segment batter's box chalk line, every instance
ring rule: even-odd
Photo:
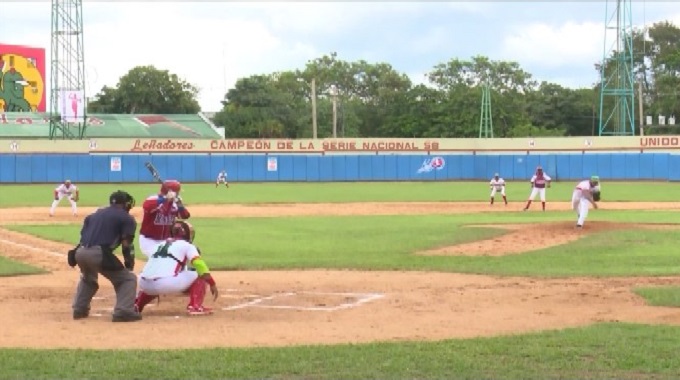
[[[302,291],[300,292],[287,292],[266,296],[258,296],[254,299],[240,304],[222,308],[225,311],[230,311],[242,309],[250,307],[259,308],[278,309],[282,309],[304,311],[336,311],[346,309],[354,308],[362,305],[385,297],[385,295],[380,293],[360,293],[338,292],[318,292]],[[347,302],[332,306],[310,306],[310,307],[295,305],[271,305],[263,304],[263,302],[281,298],[292,297],[298,295],[336,296],[356,299],[352,302]],[[239,290],[233,289],[226,290],[234,292]],[[232,298],[229,294],[226,298]]]

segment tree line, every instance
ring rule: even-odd
[[[371,63],[361,60],[351,62],[340,59],[336,53],[331,53],[308,62],[302,69],[255,75],[239,79],[225,94],[221,109],[214,117],[215,124],[225,127],[226,138],[313,138],[313,124],[317,125],[317,137],[384,137],[415,138],[478,137],[480,126],[482,87],[487,84],[491,95],[491,112],[495,137],[556,136],[582,136],[597,135],[599,126],[600,83],[593,83],[592,87],[579,89],[566,88],[558,84],[536,80],[516,62],[496,61],[483,56],[475,56],[468,59],[455,58],[436,65],[426,74],[427,84],[416,84],[406,75],[397,71],[389,63]],[[636,81],[642,84],[644,115],[680,115],[680,28],[665,20],[644,30],[633,31],[633,69]],[[134,67],[115,87],[104,87],[89,105],[88,113],[195,113],[201,111],[196,99],[199,89],[174,75],[151,66]],[[600,70],[611,71],[613,56],[600,65]],[[611,113],[612,104],[606,104],[603,113]],[[636,103],[636,127],[640,117]]]

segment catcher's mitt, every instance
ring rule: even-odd
[[[593,200],[596,201],[600,201],[601,197],[601,192],[599,191],[594,191],[592,194]]]

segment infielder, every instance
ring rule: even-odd
[[[215,301],[218,296],[218,290],[215,282],[210,273],[207,265],[202,258],[198,249],[192,242],[195,236],[195,231],[189,222],[177,221],[171,227],[171,238],[156,246],[155,252],[150,257],[139,276],[139,290],[135,303],[137,311],[141,313],[145,306],[160,295],[184,293],[189,295],[189,302],[187,306],[188,315],[203,315],[212,314],[212,309],[203,305],[208,284]],[[196,270],[186,270],[186,266],[190,263]]]
[[[229,185],[227,181],[227,174],[225,170],[223,170],[218,173],[218,174],[215,187],[217,187],[221,184],[225,184],[226,187],[229,188]]]
[[[576,211],[578,216],[576,227],[581,229],[588,215],[589,209],[589,205],[592,204],[595,209],[599,208],[596,202],[600,200],[600,191],[599,176],[594,175],[588,180],[584,180],[578,183],[573,192],[572,197],[572,209]]]
[[[79,199],[79,191],[76,185],[73,185],[71,181],[67,179],[64,182],[54,189],[54,199],[52,203],[51,208],[49,214],[53,218],[56,208],[63,198],[67,198],[71,204],[72,214],[77,217],[77,203]]]
[[[170,237],[170,231],[177,218],[184,219],[190,219],[190,212],[185,208],[179,195],[181,188],[180,182],[175,180],[166,180],[163,183],[158,194],[149,197],[142,203],[143,213],[143,220],[140,228],[139,241],[140,249],[144,255],[149,256],[153,254],[157,245]]]
[[[532,177],[530,181],[532,190],[526,205],[524,211],[528,210],[532,202],[536,197],[539,194],[542,205],[542,210],[545,211],[546,199],[546,187],[550,187],[551,182],[551,178],[544,172],[541,166],[538,166],[535,173]]]
[[[506,196],[505,189],[505,183],[504,179],[499,176],[499,173],[495,173],[489,184],[491,189],[490,200],[490,204],[493,205],[494,203],[496,193],[500,191],[506,206],[508,203]]]

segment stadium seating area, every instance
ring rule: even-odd
[[[197,114],[167,115],[137,115],[115,114],[94,114],[88,116],[88,124],[86,132],[86,137],[101,138],[182,138],[219,139],[223,137],[211,125],[207,120]],[[45,138],[49,136],[49,128],[48,115],[37,113],[0,113],[0,138],[14,138],[18,139],[27,138]]]

